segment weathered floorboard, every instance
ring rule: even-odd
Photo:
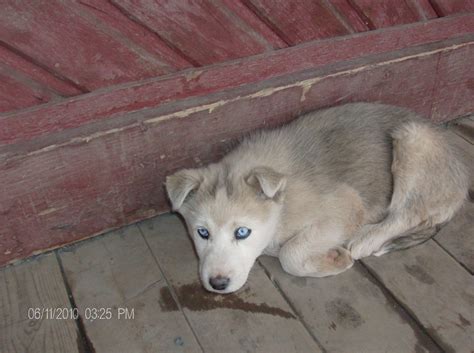
[[[283,271],[277,259],[265,256],[259,260],[305,322],[327,351],[332,353],[347,352],[389,352],[393,353],[416,352],[440,352],[439,348],[422,331],[404,311],[401,307],[394,302],[374,281],[372,277],[361,266],[356,264],[354,268],[334,277],[322,278],[301,278],[289,275]]]
[[[472,351],[474,332],[474,282],[472,276],[438,245],[431,240],[423,244],[404,251],[390,253],[379,257],[371,257],[361,260],[381,282],[417,319],[444,350],[448,352],[468,353]]]
[[[474,145],[471,144],[462,137],[458,135],[460,131],[456,128],[468,118],[455,121],[450,127],[450,132],[448,135],[450,142],[454,144],[458,149],[461,156],[470,170],[471,175],[470,192],[470,196],[465,202],[463,207],[447,225],[445,225],[435,237],[435,240],[460,263],[472,273],[474,273],[474,188]]]
[[[164,215],[140,223],[139,226],[158,261],[192,327],[198,336],[204,351],[220,353],[224,351],[231,352],[249,351],[254,352],[321,352],[319,347],[295,316],[293,312],[261,268],[257,267],[252,271],[245,287],[237,293],[222,296],[206,292],[199,283],[197,259],[190,240],[180,220],[175,215]]]
[[[466,201],[462,209],[456,214],[452,220],[437,233],[434,239],[460,263],[469,270],[471,274],[474,274],[474,203],[471,201]]]
[[[177,306],[148,247],[136,226],[132,225],[91,241],[61,250],[60,255],[66,276],[84,325],[91,346],[98,352],[202,352],[182,313]],[[119,317],[118,308],[134,310],[134,319],[126,319],[124,315]],[[111,315],[107,316],[107,308],[110,308]]]
[[[474,115],[461,119],[459,119],[450,124],[450,129],[455,133],[460,136],[465,140],[466,140],[468,144],[465,144],[464,149],[470,149],[470,154],[474,157]]]
[[[41,352],[62,353],[67,352],[76,353],[83,352],[84,344],[80,336],[74,319],[59,319],[57,315],[62,318],[63,311],[46,313],[42,309],[71,309],[67,293],[56,257],[53,252],[16,265],[0,269],[0,352],[5,353],[34,353]],[[35,315],[33,311],[36,307],[40,310],[37,314],[43,316],[39,319],[28,319],[29,315]]]

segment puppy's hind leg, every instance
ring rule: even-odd
[[[280,263],[286,272],[296,276],[315,277],[324,277],[338,274],[352,267],[353,261],[348,250],[340,246],[340,242],[336,234],[332,234],[322,233],[320,228],[317,231],[315,227],[308,227],[285,243],[280,251],[279,256]]]
[[[416,245],[428,239],[434,234],[437,226],[448,221],[461,206],[467,194],[467,171],[447,142],[442,132],[426,124],[417,122],[411,122],[402,126],[393,133],[393,155],[392,170],[394,185],[391,203],[388,209],[388,216],[379,223],[362,227],[349,243],[348,247],[353,258],[359,259],[375,253],[380,255],[389,251]]]

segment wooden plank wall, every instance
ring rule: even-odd
[[[90,123],[104,121],[132,112],[165,104],[169,102],[207,95],[221,91],[306,70],[322,68],[340,62],[448,39],[454,36],[468,35],[473,32],[474,14],[466,14],[424,23],[418,23],[400,28],[394,28],[341,38],[330,41],[313,42],[307,45],[269,53],[202,69],[188,70],[165,77],[134,84],[125,85],[68,100],[67,104],[61,102],[33,109],[6,114],[0,118],[0,146],[7,145],[46,136]],[[463,65],[464,53],[457,55],[458,62],[453,66],[440,65],[439,69],[450,70],[444,73],[446,79],[439,83],[452,86],[451,81],[456,84],[469,69],[469,65]],[[458,102],[461,109],[465,109],[470,100],[456,100],[460,93],[452,87],[447,93],[454,96],[453,101],[448,103],[446,108],[449,112]],[[438,121],[446,120],[454,116],[440,110],[433,118]],[[389,75],[388,71],[378,84],[383,85]],[[420,113],[431,115],[430,111],[424,110]],[[182,109],[186,106],[181,103],[176,109]],[[422,79],[433,79],[433,74]],[[52,143],[51,136],[45,143]]]
[[[474,102],[465,98],[472,94],[473,71],[465,63],[474,60],[473,14],[457,18],[439,19],[440,30],[424,31],[431,24],[413,24],[412,30],[420,35],[412,37],[408,29],[389,29],[393,39],[388,43],[403,43],[400,48],[387,43],[384,36],[376,39],[376,31],[337,42],[321,43],[291,48],[230,64],[220,73],[271,72],[276,69],[277,75],[265,74],[253,83],[244,85],[237,79],[223,90],[213,91],[205,95],[194,94],[177,100],[149,103],[153,108],[133,111],[133,98],[123,111],[113,114],[114,107],[106,108],[107,119],[92,119],[91,123],[62,131],[60,126],[57,134],[42,136],[31,121],[33,137],[26,135],[15,141],[9,141],[0,148],[0,184],[1,188],[0,219],[0,264],[43,250],[83,238],[169,210],[162,185],[165,176],[178,168],[197,166],[216,160],[227,150],[232,140],[256,128],[273,126],[286,122],[303,112],[325,106],[354,101],[375,101],[406,106],[436,121],[443,121],[457,115],[474,111]],[[44,118],[37,121],[38,130],[45,124],[54,124],[67,109],[81,117],[98,114],[100,103],[87,112],[87,102],[76,106],[81,100],[75,98],[56,106],[57,116],[47,114],[51,105],[34,111],[31,115]],[[188,82],[180,73],[173,77],[191,90],[194,84],[206,87],[216,86],[215,77],[199,69],[187,72]],[[347,52],[345,48],[359,48],[358,44],[376,49],[369,55]],[[322,57],[320,64],[310,68],[305,63],[305,59]],[[28,117],[11,115],[8,124]],[[445,32],[458,23],[458,35]],[[332,45],[333,56],[323,57],[329,51],[325,45]],[[113,93],[98,99],[113,101]],[[74,123],[75,115],[63,116]],[[128,95],[120,88],[117,94]],[[139,93],[142,86],[133,86]],[[364,44],[366,36],[372,38]],[[175,81],[168,87],[176,87]]]
[[[346,35],[359,32],[427,20],[474,10],[473,0],[412,0],[402,2],[395,0],[381,2],[374,0],[303,0],[295,1],[237,0],[209,0],[196,2],[189,0],[162,1],[140,0],[111,1],[99,0],[50,0],[24,1],[4,0],[0,14],[0,74],[3,82],[0,88],[0,112],[6,112],[54,101],[118,84],[164,75],[187,68],[207,65],[263,53],[313,40]]]

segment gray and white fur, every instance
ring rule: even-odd
[[[455,148],[447,140],[444,131],[406,109],[380,104],[354,103],[309,113],[280,128],[257,132],[242,141],[239,146],[217,163],[198,169],[184,169],[167,178],[166,187],[174,210],[183,215],[200,260],[200,276],[205,289],[226,294],[243,286],[257,257],[263,253],[278,257],[284,270],[296,276],[320,277],[338,274],[351,267],[354,260],[412,246],[424,242],[436,233],[440,226],[450,220],[463,203],[468,191],[468,173]],[[236,239],[236,230],[242,227],[252,232],[244,239]],[[207,229],[208,236],[205,240],[197,233]]]

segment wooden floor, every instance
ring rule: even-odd
[[[261,257],[251,272],[247,285],[239,293],[223,296],[207,293],[200,286],[197,271],[197,260],[190,241],[181,222],[176,216],[167,214],[0,269],[0,352],[9,352],[114,352],[331,352],[474,352],[474,320],[474,203],[467,202],[465,208],[435,238],[420,246],[378,258],[372,257],[359,262],[350,270],[335,277],[322,279],[298,278],[285,274],[275,258]],[[473,119],[466,118],[451,125],[451,137],[470,156],[471,166],[474,160]]]

